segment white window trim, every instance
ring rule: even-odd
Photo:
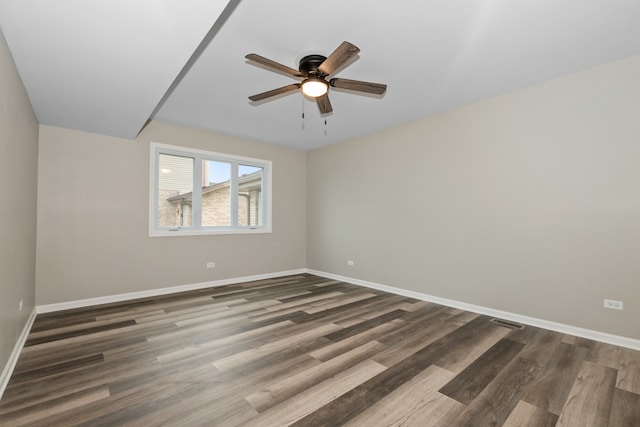
[[[155,237],[233,234],[256,234],[272,232],[272,162],[267,160],[246,157],[191,148],[151,142],[150,147],[150,158],[149,169],[150,173],[149,188],[149,237]],[[202,227],[196,224],[196,218],[200,222],[199,218],[194,217],[194,226],[182,228],[156,228],[157,218],[157,206],[159,167],[157,160],[159,153],[163,153],[175,155],[204,157],[208,160],[217,160],[232,163],[232,177],[237,177],[237,163],[263,168],[263,182],[262,195],[263,211],[263,226],[237,226],[237,218],[232,214],[232,225],[228,227]],[[194,189],[193,193],[194,203],[201,199],[201,191],[195,189],[201,189],[201,182],[198,178],[201,174],[201,162],[196,161],[194,165]],[[232,192],[234,186],[237,190],[237,179],[232,179],[230,184]],[[237,203],[232,196],[232,211]]]

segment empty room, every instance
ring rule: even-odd
[[[207,0],[82,1],[0,0],[0,426],[605,426],[640,427],[640,2],[625,0],[492,0],[376,2]]]

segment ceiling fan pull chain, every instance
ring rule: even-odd
[[[303,96],[302,101],[302,113],[301,117],[302,121],[301,129],[304,130],[305,130],[305,118],[304,105],[305,101]]]
[[[325,117],[324,122],[324,136],[328,135],[327,134],[327,120]]]

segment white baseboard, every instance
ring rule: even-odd
[[[306,269],[307,273],[327,278],[346,282],[399,295],[405,296],[463,310],[499,318],[519,323],[580,337],[602,342],[640,351],[640,340],[601,332],[530,317],[485,307],[434,296],[422,293],[357,279],[311,269]]]
[[[22,331],[5,366],[0,377],[0,398],[1,400],[17,362],[28,336],[37,314],[36,308],[34,308],[22,330]]]
[[[143,291],[120,294],[77,300],[67,302],[41,305],[36,307],[38,314],[85,307],[112,303],[157,296],[175,293],[221,286],[252,281],[269,279],[279,277],[306,273],[306,269],[293,270],[225,279],[214,281],[183,285],[154,289]]]

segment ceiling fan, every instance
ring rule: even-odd
[[[302,82],[292,84],[248,97],[252,101],[260,101],[272,97],[301,89],[303,94],[315,99],[321,114],[327,114],[333,111],[328,95],[329,86],[337,88],[378,95],[382,95],[388,87],[384,84],[337,78],[326,79],[359,53],[360,49],[354,45],[345,41],[332,53],[327,57],[320,55],[307,55],[300,60],[298,70],[294,69],[253,53],[246,55],[246,59],[253,61],[277,72],[282,72],[296,78],[302,78]]]

